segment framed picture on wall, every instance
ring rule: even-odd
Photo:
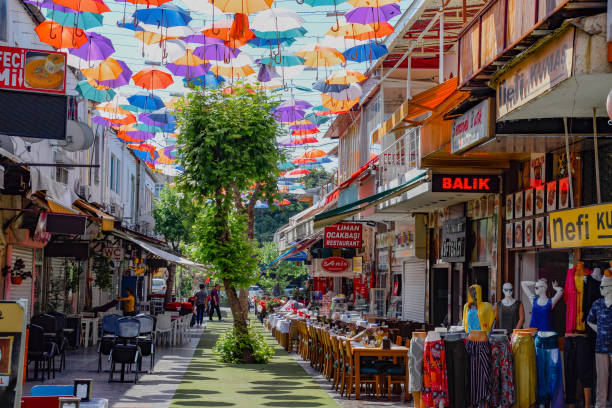
[[[506,214],[505,216],[507,220],[509,220],[513,219],[514,199],[514,194],[510,194],[506,196],[506,207],[505,205],[506,210]]]
[[[525,220],[524,225],[524,246],[527,247],[532,247],[534,243],[534,224],[533,219],[528,219],[530,220]]]
[[[545,217],[539,217],[535,219],[535,225],[534,229],[535,237],[534,241],[536,246],[540,246],[544,245],[545,241],[546,232]]]
[[[530,188],[526,190],[525,189],[524,206],[524,213],[525,217],[533,216],[534,212],[534,188]]]
[[[523,221],[518,221],[514,223],[514,242],[515,248],[521,248],[525,245],[523,245],[524,239],[523,232],[524,234],[523,227]]]
[[[546,216],[545,219],[545,228],[546,244],[549,245],[550,245],[550,235],[549,220],[549,216]]]
[[[546,208],[548,212],[553,211],[557,209],[557,181],[553,181],[546,184],[546,197],[547,195],[546,204]]]
[[[510,249],[513,248],[514,238],[514,223],[507,223],[505,227],[506,247]]]
[[[569,207],[569,196],[570,198],[569,189],[569,177],[564,178],[559,180],[558,185],[558,209],[564,209]]]
[[[535,197],[534,208],[535,214],[541,214],[545,212],[545,204],[546,200],[545,193],[545,187],[543,184],[535,188]]]
[[[520,192],[515,193],[514,202],[514,219],[518,219],[523,217],[524,195],[524,191],[520,191]]]

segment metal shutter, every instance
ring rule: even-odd
[[[11,284],[9,300],[27,299],[26,321],[29,322],[32,308],[32,302],[33,278],[25,278],[20,285],[15,285]],[[15,264],[16,259],[21,258],[25,265],[24,271],[29,272],[33,274],[34,254],[34,250],[29,248],[24,247],[12,246],[12,253],[11,266]]]
[[[404,268],[402,293],[403,319],[422,323],[425,321],[425,303],[426,281],[426,265],[425,261],[419,261],[415,262],[404,262]]]
[[[50,270],[48,274],[50,282],[49,282],[53,289],[50,289],[49,298],[51,304],[57,302],[56,311],[64,312],[65,292],[65,264],[66,258],[60,257],[51,257],[49,263]]]

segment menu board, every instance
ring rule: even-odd
[[[0,407],[6,408],[13,407],[19,407],[21,401],[25,346],[25,312],[27,305],[27,301],[23,300],[17,301],[0,301]]]

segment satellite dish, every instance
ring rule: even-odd
[[[93,145],[94,139],[93,131],[87,124],[77,121],[71,120],[67,120],[66,133],[66,141],[59,141],[58,145],[61,146],[65,151],[74,152],[88,149]]]
[[[2,135],[0,135],[0,148],[1,148],[8,152],[8,153],[15,154],[15,151],[14,144],[10,136]]]
[[[22,141],[23,140],[27,143],[33,144],[41,142],[48,139],[41,138],[25,137],[21,137]]]

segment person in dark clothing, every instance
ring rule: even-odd
[[[195,303],[197,312],[195,322],[198,327],[201,327],[203,323],[203,319],[206,307],[206,301],[208,294],[203,283],[199,285],[200,290],[195,293]]]
[[[220,321],[222,320],[221,315],[219,303],[219,293],[220,285],[216,284],[212,290],[210,294],[209,316],[209,320],[212,321],[213,319],[213,315],[216,308],[218,319]]]

